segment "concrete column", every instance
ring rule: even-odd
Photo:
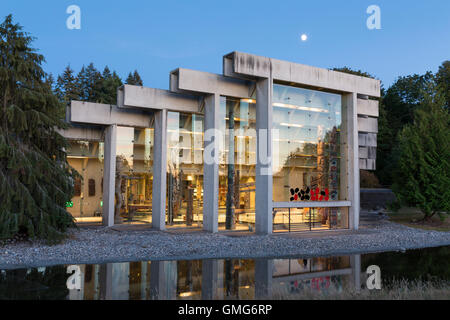
[[[350,257],[350,263],[352,271],[354,285],[357,292],[359,292],[361,288],[361,256],[359,255],[354,255]]]
[[[100,265],[99,276],[99,288],[100,293],[99,295],[101,300],[111,300],[112,298],[112,274],[113,264],[111,263],[106,263],[108,264],[104,264]]]
[[[152,228],[159,230],[165,230],[166,200],[167,161],[167,110],[160,110],[155,113],[154,144],[153,177],[153,186],[152,209]]]
[[[205,107],[204,126],[205,130],[204,141],[204,167],[203,190],[203,230],[214,233],[218,231],[218,214],[219,174],[219,151],[221,134],[226,134],[223,132],[217,132],[220,126],[219,110],[220,106],[220,94],[214,94],[206,96],[205,100]],[[214,128],[216,132],[213,132]]]
[[[255,259],[255,299],[271,299],[272,295],[273,266],[273,259]]]
[[[272,234],[272,204],[273,198],[272,189],[273,187],[272,166],[272,85],[273,81],[269,78],[256,81],[256,125],[257,135],[256,180],[256,192],[255,199],[256,203],[255,222],[256,234]]]
[[[217,299],[218,281],[218,259],[208,259],[206,260],[202,260],[202,300],[212,300]]]
[[[346,164],[347,180],[347,199],[351,201],[351,206],[349,209],[349,225],[350,229],[358,230],[359,224],[360,196],[359,165],[359,157],[358,134],[357,102],[357,93],[350,93],[343,96],[343,110],[345,113],[345,119],[344,124],[346,127],[346,135],[345,137],[347,145],[346,149],[347,153],[345,157],[347,160]]]
[[[109,125],[105,130],[104,155],[104,165],[103,188],[103,225],[108,226],[113,226],[114,224],[115,191],[116,161],[116,153],[117,131],[117,125]]]
[[[166,273],[166,261],[152,261],[150,265],[150,300],[161,300],[165,299],[167,290],[166,279],[167,278]]]

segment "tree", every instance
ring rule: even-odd
[[[394,177],[393,189],[400,205],[420,208],[424,215],[424,219],[429,219],[437,213],[442,219],[450,210],[450,115],[444,110],[445,102],[443,93],[435,88],[421,93],[423,99],[414,112],[414,121],[403,128],[399,136],[398,155],[398,165]]]
[[[97,101],[93,101],[95,102],[109,104],[117,104],[117,88],[123,84],[122,81],[115,71],[111,74],[110,69],[106,66],[104,70],[102,75],[102,79],[100,85],[100,91],[97,95]]]
[[[132,85],[143,86],[143,82],[137,70],[135,70],[133,74],[130,72],[126,80],[126,84]]]
[[[1,108],[0,117],[0,238],[9,238],[21,231],[29,236],[54,240],[64,237],[64,231],[69,227],[74,225],[73,218],[66,210],[65,203],[71,199],[73,192],[73,181],[75,174],[67,163],[65,148],[68,144],[56,129],[66,128],[59,115],[63,105],[53,93],[41,66],[45,58],[29,45],[34,39],[23,31],[21,26],[13,23],[11,14],[0,25],[0,104]]]
[[[72,100],[76,100],[79,99],[80,94],[79,90],[79,86],[74,75],[74,71],[70,68],[69,64],[65,69],[62,75],[58,76],[56,85],[55,92],[61,102],[68,103]]]
[[[439,68],[436,77],[437,82],[443,91],[446,99],[446,107],[447,111],[450,111],[450,61],[446,59]]]

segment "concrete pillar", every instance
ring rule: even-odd
[[[272,166],[272,85],[273,81],[269,78],[256,81],[256,121],[257,141],[256,174],[256,192],[255,199],[256,203],[255,216],[255,230],[257,234],[272,234],[272,204],[273,198],[272,189],[273,187]]]
[[[166,200],[167,161],[167,110],[162,110],[155,112],[154,144],[153,171],[153,186],[152,209],[152,228],[159,230],[165,230]]]
[[[103,197],[103,225],[108,226],[113,226],[114,224],[115,189],[116,161],[116,153],[117,131],[117,125],[109,125],[105,130],[104,155]]]
[[[353,282],[355,287],[356,292],[359,292],[361,288],[361,256],[359,255],[354,255],[350,257],[350,263],[352,271],[353,278]]]
[[[271,299],[272,295],[273,266],[273,259],[255,259],[255,299]]]
[[[100,293],[99,295],[101,300],[111,300],[112,298],[112,274],[113,264],[111,263],[106,263],[108,264],[104,264],[100,265],[99,276],[99,289]]]
[[[112,285],[113,289],[111,293],[112,294],[111,299],[114,300],[129,300],[129,294],[130,286],[129,282],[130,266],[130,262],[126,262],[122,263],[112,263]]]
[[[201,294],[202,300],[212,300],[217,299],[218,281],[218,259],[208,259],[206,260],[202,260],[202,296]]]
[[[346,126],[345,131],[346,133],[345,138],[347,146],[345,159],[347,159],[346,163],[347,183],[347,199],[351,201],[351,206],[349,209],[349,225],[350,229],[358,230],[359,224],[360,198],[359,164],[358,128],[357,107],[357,93],[350,93],[343,96],[343,110],[345,113],[345,119],[342,123]]]
[[[205,107],[204,126],[205,130],[204,141],[204,159],[203,198],[203,230],[214,233],[218,231],[218,222],[219,168],[219,151],[221,134],[226,134],[218,132],[220,125],[219,111],[220,105],[220,94],[213,94],[207,96],[205,99]]]

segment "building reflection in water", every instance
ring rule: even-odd
[[[348,288],[360,288],[360,255],[353,256],[321,257],[301,259],[220,259],[169,261],[156,261],[113,263],[98,265],[80,265],[81,284],[79,289],[70,289],[67,298],[73,300],[95,300],[99,299],[116,300],[148,300],[217,299],[222,300],[233,299],[255,299],[268,298],[299,293],[303,290],[308,289],[320,291],[326,291],[331,289],[339,291]]]

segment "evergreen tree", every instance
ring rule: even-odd
[[[426,92],[422,93],[423,99],[414,112],[414,121],[403,128],[399,136],[398,155],[398,164],[394,179],[393,189],[401,205],[420,208],[424,215],[424,219],[428,219],[437,213],[443,218],[445,213],[450,213],[450,115],[444,110],[445,102],[444,96],[434,87],[433,95]]]
[[[444,94],[446,99],[446,107],[447,111],[450,111],[450,61],[448,60],[443,62],[438,71],[436,75],[437,81],[443,91]]]
[[[75,100],[79,99],[80,94],[79,90],[79,86],[77,80],[74,76],[74,71],[68,65],[65,69],[62,75],[58,76],[55,92],[61,102],[64,102],[65,104],[70,103],[71,100]]]
[[[102,74],[96,69],[93,63],[90,63],[87,67],[83,66],[79,73],[78,73],[76,81],[77,81],[80,93],[79,98],[81,101],[98,102],[101,100],[102,92],[102,88],[101,90],[103,79]]]
[[[135,70],[133,74],[130,72],[127,78],[125,83],[131,85],[143,86],[143,82],[137,70]]]
[[[100,103],[111,104],[117,104],[117,89],[123,84],[122,81],[115,71],[111,74],[110,69],[106,66],[104,70],[102,75],[102,79],[99,96],[96,102]]]
[[[45,58],[30,46],[33,38],[23,31],[21,26],[13,23],[11,14],[0,25],[0,105],[2,110],[0,114],[0,238],[8,238],[19,232],[27,233],[31,237],[43,238],[53,240],[63,238],[65,229],[74,225],[72,216],[66,211],[65,203],[72,198],[74,174],[67,163],[65,149],[67,145],[65,140],[55,129],[65,127],[58,114],[62,105],[52,91],[41,66]]]

